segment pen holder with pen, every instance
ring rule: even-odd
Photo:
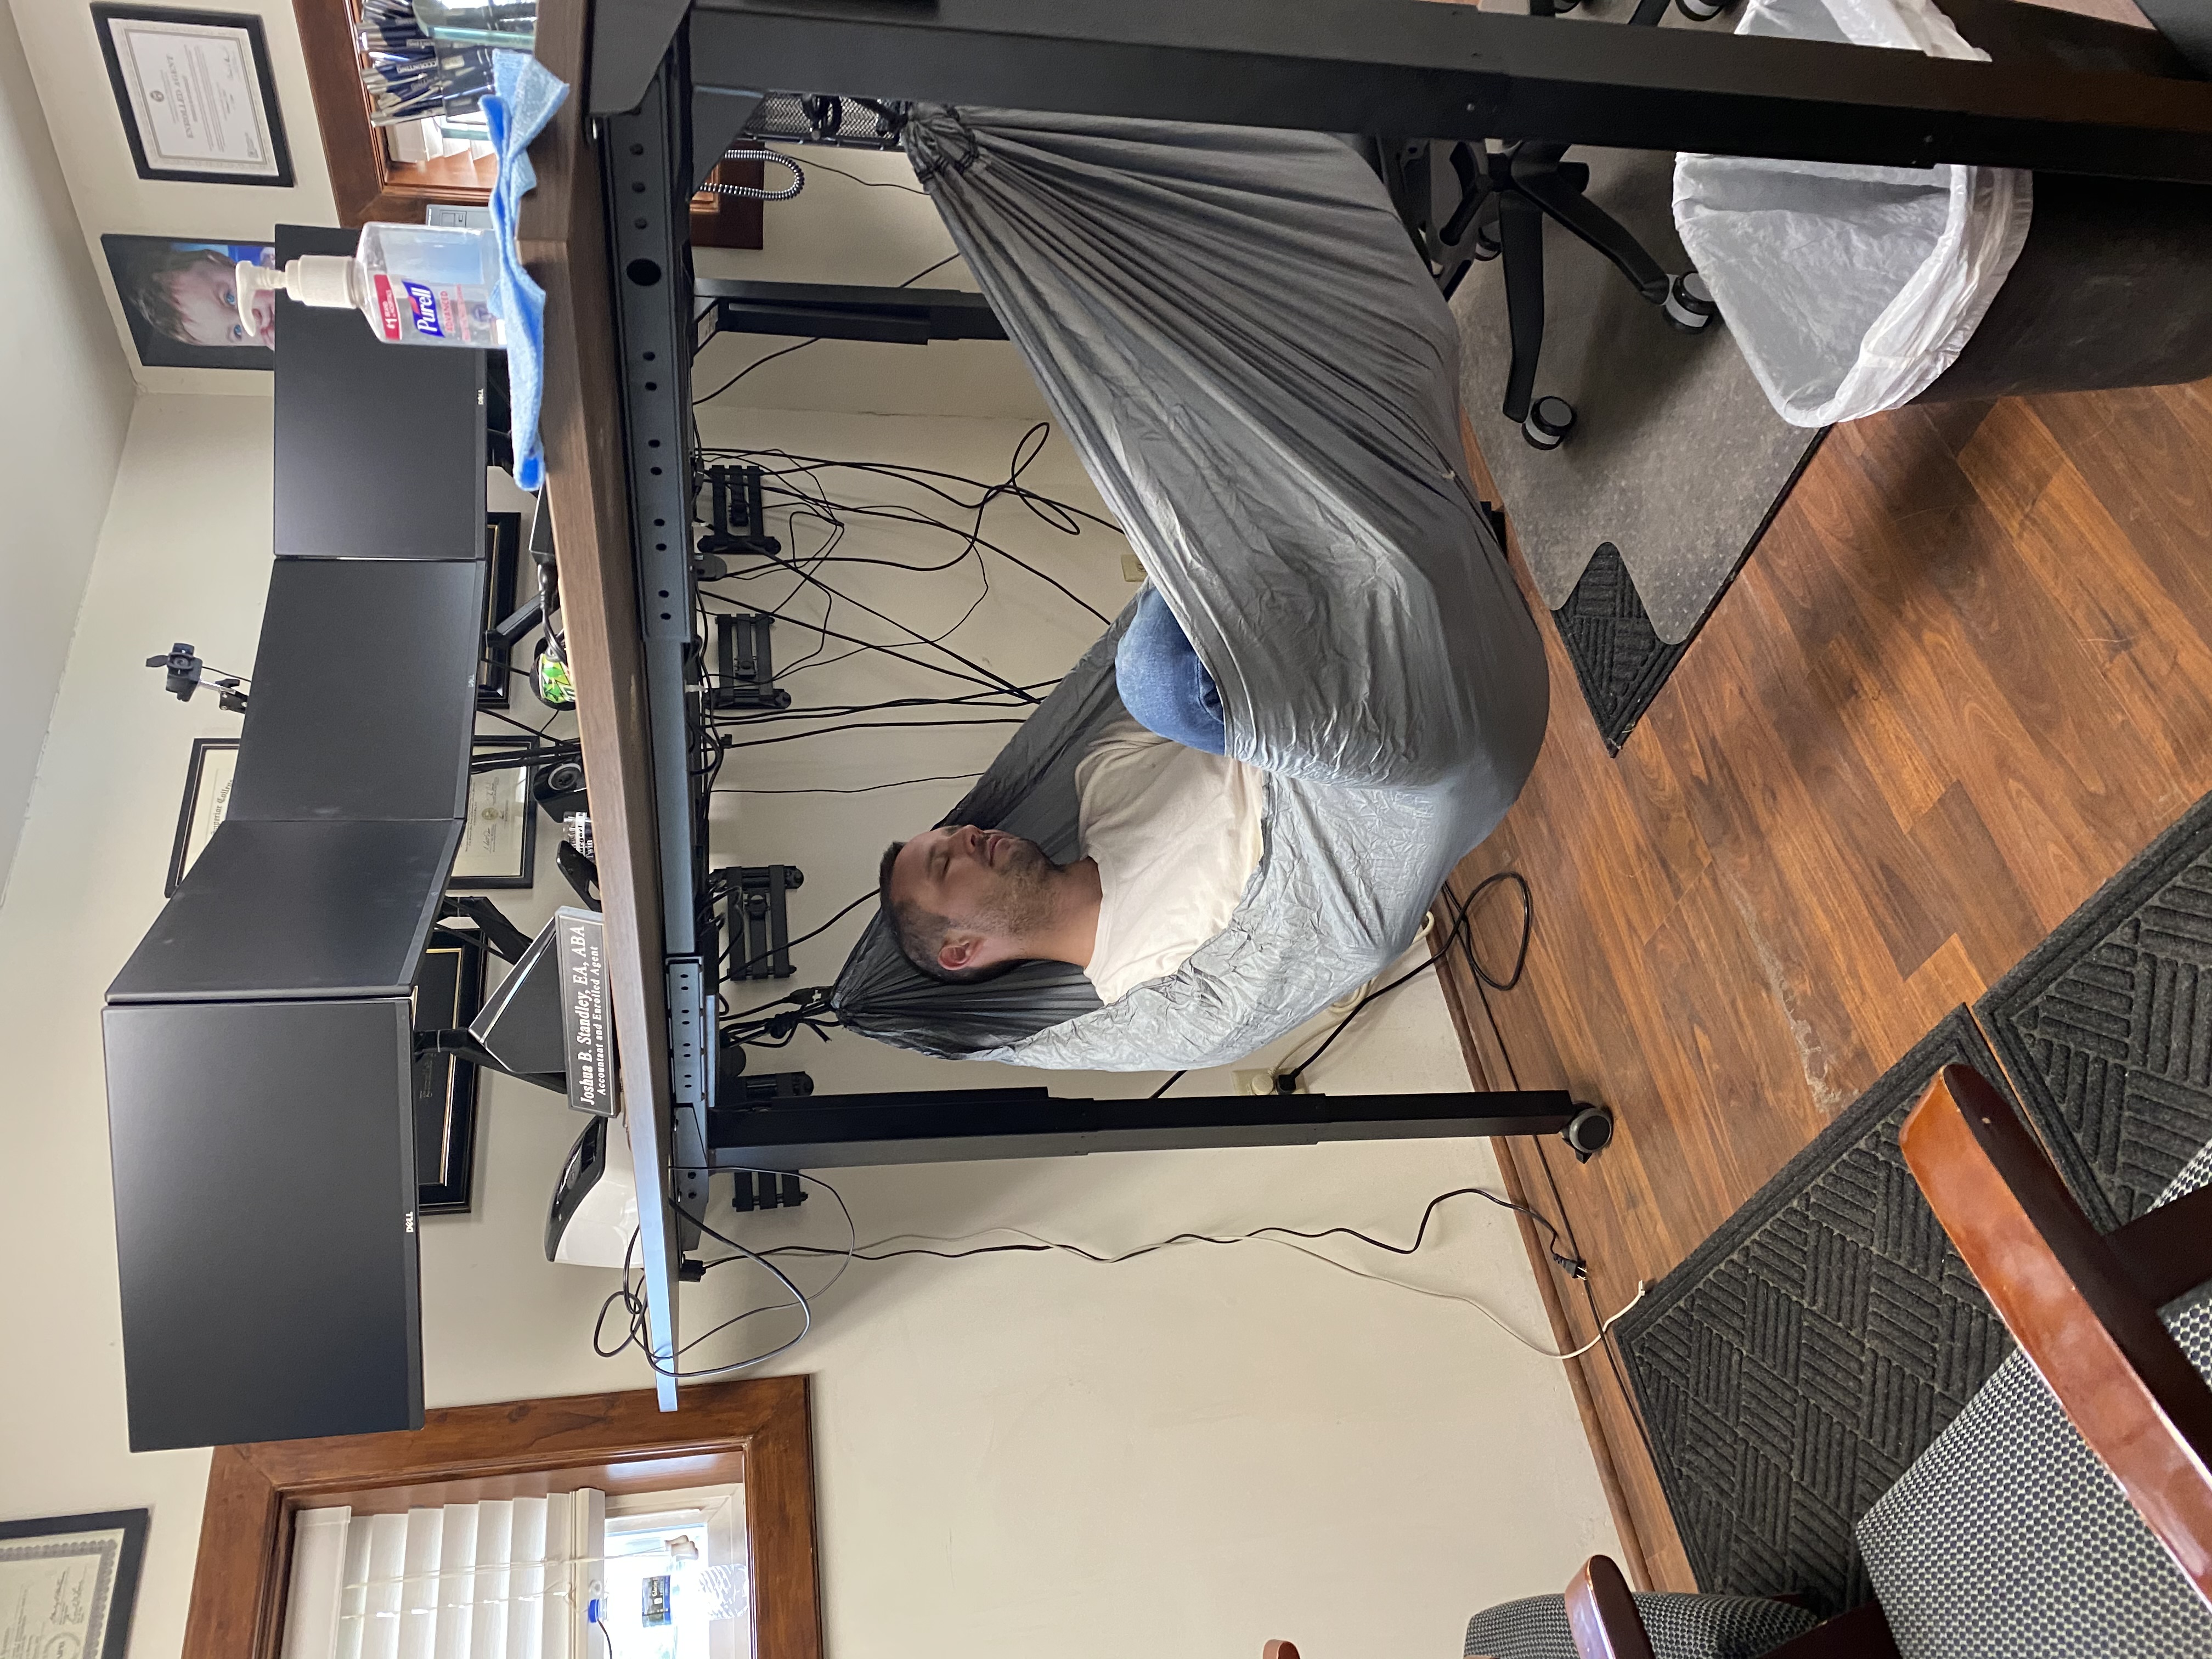
[[[536,0],[413,0],[412,9],[419,26],[434,39],[457,44],[510,48],[529,52],[534,44]]]

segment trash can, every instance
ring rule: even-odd
[[[1673,209],[1683,241],[1753,372],[1779,415],[1798,426],[1822,427],[1911,403],[2180,382],[2212,375],[2212,189],[1948,164],[1922,169],[1683,155],[1677,160]],[[2031,5],[1954,0],[1958,22],[1924,0],[1752,0],[1737,31],[1989,59],[1962,27],[2010,62],[2033,53],[2095,68],[2128,67],[2185,76],[2192,73],[2158,34]]]

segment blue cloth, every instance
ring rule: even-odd
[[[494,303],[505,328],[516,483],[532,493],[543,484],[544,463],[538,430],[542,398],[544,291],[524,268],[516,235],[520,202],[538,182],[526,150],[568,96],[569,88],[526,52],[502,50],[493,53],[495,91],[482,102],[500,167],[489,203],[498,246],[500,267]]]
[[[1148,586],[1139,596],[1133,615],[1115,650],[1115,677],[1120,697],[1129,714],[1147,730],[1192,748],[1218,755],[1225,753],[1225,726],[1216,686],[1163,597]]]

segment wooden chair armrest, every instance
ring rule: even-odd
[[[1870,1601],[1769,1650],[1763,1659],[1901,1659],[1881,1604]]]
[[[1600,1554],[1589,1559],[1569,1583],[1565,1593],[1565,1607],[1578,1659],[1655,1659],[1648,1634],[1633,1601],[1630,1588],[1614,1561]]]
[[[1946,1232],[2066,1414],[2202,1595],[2212,1602],[2212,1392],[2160,1320],[2157,1307],[2118,1250],[2093,1229],[2033,1136],[2003,1097],[1972,1068],[1946,1066],[1906,1121],[1899,1139],[1905,1158]]]

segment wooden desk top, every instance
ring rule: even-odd
[[[522,203],[518,235],[524,263],[546,291],[542,435],[559,572],[560,591],[594,833],[625,1121],[640,1189],[640,1247],[654,1347],[665,1354],[676,1348],[675,1243],[667,1203],[672,1118],[664,975],[665,951],[642,653],[617,387],[619,369],[598,158],[587,135],[586,82],[591,0],[539,0],[535,56],[573,90],[531,153],[538,185]],[[662,1409],[676,1409],[675,1380],[655,1376]]]

